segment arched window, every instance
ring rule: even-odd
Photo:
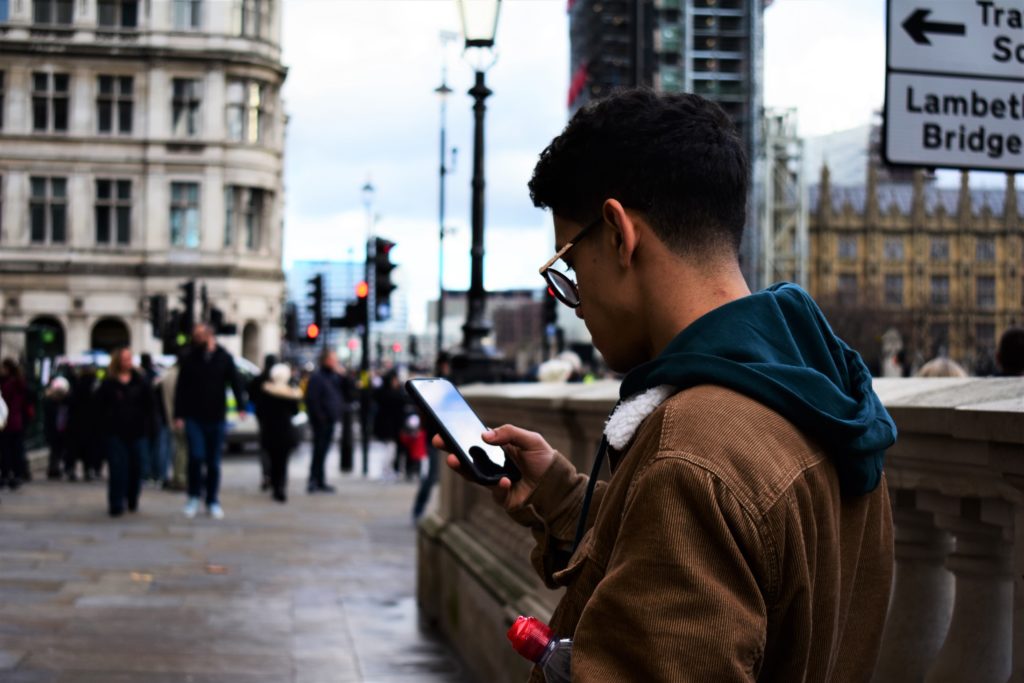
[[[242,356],[247,359],[258,365],[262,362],[261,354],[260,331],[259,325],[253,321],[249,321],[244,325],[242,333]]]
[[[116,348],[123,346],[130,346],[131,338],[128,327],[122,319],[110,317],[105,317],[97,321],[92,330],[90,341],[91,348],[109,352]]]

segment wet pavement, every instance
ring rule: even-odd
[[[226,456],[221,498],[227,518],[217,521],[201,515],[189,521],[181,513],[185,494],[145,488],[138,512],[111,520],[105,510],[105,482],[73,483],[35,481],[14,492],[0,491],[0,681],[7,683],[172,683],[469,682],[447,647],[419,622],[415,600],[415,532],[409,512],[417,484],[380,479],[387,452],[381,447],[372,453],[370,479],[336,473],[336,452],[328,462],[337,494],[307,495],[304,488],[308,456],[305,449],[292,459],[289,503],[280,506],[258,490],[259,467],[254,455]]]

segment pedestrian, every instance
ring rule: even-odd
[[[270,380],[270,371],[278,362],[277,356],[273,354],[266,354],[264,358],[264,364],[262,372],[251,380],[247,388],[248,398],[257,422],[260,449],[261,481],[260,491],[265,491],[271,488],[270,459],[267,441],[268,432],[263,415],[262,405],[263,391],[263,385]]]
[[[431,491],[438,478],[438,468],[439,452],[430,439],[427,439],[427,474],[422,478],[413,505],[412,516],[414,523],[423,515],[430,497]],[[440,377],[448,377],[450,373],[450,354],[442,350],[438,354],[435,364],[435,376]],[[425,422],[425,426],[430,426]]]
[[[339,461],[339,471],[348,472],[352,471],[354,464],[354,440],[353,419],[359,408],[359,390],[350,372],[345,367],[340,367],[342,395],[342,408],[339,447],[340,454]]]
[[[170,420],[169,459],[170,478],[165,488],[174,491],[187,491],[188,446],[183,426],[177,424],[177,421]],[[181,361],[187,351],[182,351],[177,357],[174,365],[167,369],[160,383],[160,398],[165,412],[169,417],[174,415],[175,396]]]
[[[52,378],[44,392],[44,417],[43,421],[44,433],[49,449],[47,476],[48,480],[58,480],[62,478],[63,470],[68,458],[67,452],[69,449],[68,434],[71,400],[71,385],[67,378],[61,375],[57,375]]]
[[[405,455],[406,461],[405,476],[407,481],[420,476],[423,461],[427,455],[427,444],[426,433],[422,425],[422,421],[419,415],[415,411],[407,414],[403,425],[398,436],[399,445]]]
[[[262,406],[261,430],[265,430],[265,439],[264,444],[268,451],[270,463],[270,479],[273,499],[281,503],[286,502],[288,459],[297,442],[292,418],[297,414],[299,402],[303,399],[301,389],[291,386],[291,369],[287,364],[277,363],[270,368],[268,379],[260,389]]]
[[[556,253],[539,270],[560,302],[575,309],[611,370],[625,374],[589,479],[536,433],[508,424],[482,434],[483,441],[504,447],[523,475],[514,484],[505,477],[492,490],[492,499],[535,534],[534,566],[547,586],[565,588],[551,621],[554,638],[573,638],[572,679],[585,681],[752,680],[793,681],[870,681],[878,653],[893,579],[892,512],[882,467],[885,450],[895,441],[896,427],[872,389],[871,376],[860,355],[835,336],[816,303],[798,286],[784,282],[751,294],[740,270],[739,249],[747,214],[748,166],[744,144],[724,110],[700,96],[627,88],[580,108],[560,135],[542,152],[529,184],[532,200],[553,213]],[[595,490],[596,476],[607,456],[611,478]],[[558,260],[574,270],[572,278],[555,265]]]
[[[996,362],[1000,376],[1024,376],[1024,328],[1018,327],[1010,327],[1002,334],[996,352]]]
[[[184,429],[188,445],[188,499],[183,512],[188,519],[197,515],[205,483],[205,501],[208,514],[215,519],[223,519],[224,512],[219,500],[221,458],[226,428],[226,402],[225,387],[230,387],[239,408],[239,419],[246,419],[245,400],[240,379],[232,356],[216,342],[215,335],[209,326],[201,323],[194,325],[192,332],[192,347],[181,362],[175,390],[174,415],[176,428]]]
[[[142,373],[133,367],[131,350],[125,346],[112,351],[110,364],[105,378],[97,390],[95,399],[100,417],[100,428],[105,437],[108,468],[108,512],[111,517],[119,517],[126,508],[131,512],[137,512],[141,490],[143,461],[146,457],[147,443],[153,431],[154,400],[151,386]]]
[[[95,366],[87,365],[79,369],[73,381],[69,419],[69,446],[64,467],[64,474],[68,481],[77,481],[76,464],[81,461],[84,481],[89,481],[100,476],[105,448],[102,443],[102,436],[97,428],[98,419],[95,393],[100,383]]]
[[[0,435],[0,487],[6,485],[12,490],[18,489],[28,478],[28,469],[24,441],[25,430],[35,418],[35,411],[24,375],[20,366],[14,359],[6,358],[0,364],[0,392],[4,397],[8,407],[8,416],[6,424]]]
[[[153,486],[166,487],[170,446],[170,433],[168,415],[162,397],[162,391],[160,386],[162,378],[155,366],[151,354],[143,353],[140,358],[140,364],[142,373],[148,384],[152,393],[153,419],[153,432],[147,443],[146,456],[142,472],[143,480],[152,482]]]
[[[915,374],[916,377],[950,377],[963,378],[968,377],[968,373],[961,365],[949,358],[944,356],[939,356],[923,364]]]
[[[381,378],[381,383],[375,392],[375,404],[376,410],[373,421],[374,435],[377,440],[394,445],[395,452],[392,462],[392,469],[397,479],[403,471],[408,475],[410,466],[408,454],[399,438],[402,427],[411,408],[396,370],[390,369]]]
[[[325,474],[325,462],[333,436],[336,424],[342,413],[344,400],[342,384],[336,352],[325,348],[320,355],[318,368],[309,375],[305,396],[306,409],[313,434],[312,454],[307,489],[307,493],[334,493],[334,487],[326,483]]]

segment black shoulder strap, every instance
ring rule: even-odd
[[[588,514],[590,505],[603,460],[609,445],[607,437],[603,436],[601,440],[590,476],[577,527],[576,536],[573,545],[572,554],[574,554],[580,543],[585,533]]]

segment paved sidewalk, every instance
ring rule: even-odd
[[[180,514],[185,494],[145,489],[138,513],[111,520],[105,513],[105,482],[75,483],[32,482],[16,492],[0,491],[0,680],[9,683],[178,683],[451,682],[468,681],[448,649],[418,624],[415,600],[415,532],[409,515],[416,484],[328,475],[338,487],[337,495],[307,495],[304,490],[307,455],[293,457],[289,503],[280,506],[258,491],[258,465],[253,455],[225,457],[222,501],[228,517],[218,522],[202,516],[189,521]],[[370,471],[380,473],[386,454],[375,450]],[[335,453],[328,464],[337,468]]]

